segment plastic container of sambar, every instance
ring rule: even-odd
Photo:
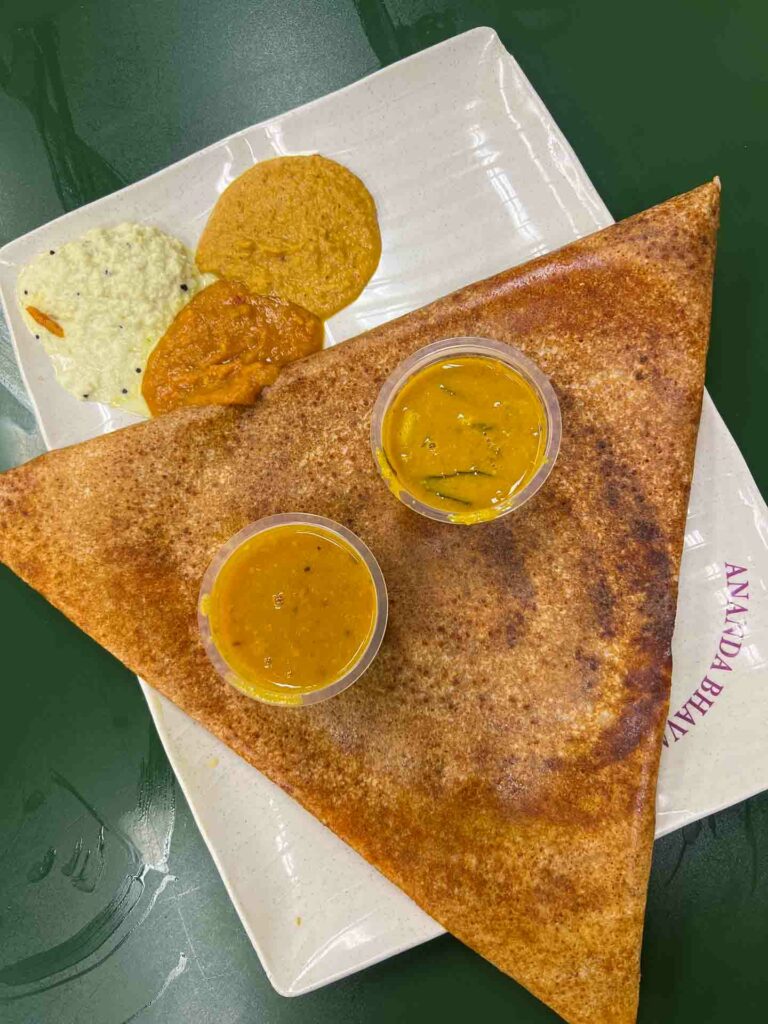
[[[302,513],[286,513],[266,517],[248,525],[230,538],[218,551],[204,575],[198,598],[198,626],[207,655],[221,678],[250,698],[272,705],[295,706],[309,706],[326,700],[342,692],[358,680],[371,665],[377,654],[385,634],[388,616],[388,596],[384,576],[373,554],[364,542],[345,526],[325,517]],[[236,550],[255,536],[263,532],[291,525],[310,525],[328,533],[344,542],[356,552],[370,573],[375,592],[376,608],[374,624],[369,639],[360,652],[356,661],[348,667],[344,674],[320,688],[305,692],[286,692],[285,696],[263,695],[255,692],[226,661],[215,642],[207,610],[208,601],[220,570]]]
[[[527,381],[540,398],[545,413],[547,437],[542,464],[528,483],[505,502],[496,515],[468,525],[479,525],[509,515],[531,499],[542,486],[553,469],[559,450],[562,431],[561,413],[557,396],[548,378],[535,363],[513,346],[493,339],[476,336],[450,338],[434,342],[418,350],[400,364],[387,379],[382,387],[372,412],[370,441],[374,460],[381,476],[388,487],[403,504],[422,515],[442,523],[455,523],[459,521],[454,513],[424,503],[409,492],[397,478],[396,474],[386,469],[387,461],[384,455],[383,430],[386,413],[391,403],[408,380],[429,365],[452,358],[475,356],[498,360],[515,371]]]

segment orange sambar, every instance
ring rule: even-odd
[[[241,283],[220,280],[199,291],[178,314],[149,357],[141,392],[152,414],[158,415],[186,405],[231,404],[250,404],[264,387],[276,381],[281,366],[321,349],[323,340],[323,323],[317,316],[297,305],[276,297],[253,294]]]

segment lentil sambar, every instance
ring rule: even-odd
[[[444,358],[422,368],[403,384],[386,411],[383,424],[383,443],[386,463],[396,486],[402,487],[423,504],[451,513],[452,520],[461,523],[483,521],[504,511],[506,502],[526,486],[543,463],[547,440],[546,410],[536,389],[522,375],[498,359],[476,355]]]
[[[286,524],[258,533],[236,548],[219,571],[208,598],[207,612],[213,639],[222,657],[238,676],[238,687],[251,695],[281,701],[322,689],[339,679],[359,661],[372,635],[376,620],[377,602],[374,580],[362,557],[343,538],[322,527],[306,524]]]

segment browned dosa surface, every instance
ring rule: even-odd
[[[276,781],[403,889],[449,930],[576,1024],[625,1024],[635,1019],[643,916],[653,832],[656,775],[668,690],[679,559],[704,377],[719,189],[711,183],[525,266],[504,273],[285,370],[277,385],[252,409],[190,409],[40,458],[0,478],[0,554],[5,562],[104,646]],[[343,695],[310,709],[271,709],[240,696],[216,677],[198,640],[195,605],[201,575],[220,543],[248,522],[284,510],[328,515],[355,530],[376,553],[389,583],[391,620],[381,654],[367,675]],[[368,439],[370,410],[384,377],[411,351],[437,338],[468,334],[492,336],[518,345],[549,374],[560,396],[565,427],[560,459],[544,490],[521,510],[495,524],[466,528],[439,525],[410,512],[389,494],[373,466]]]

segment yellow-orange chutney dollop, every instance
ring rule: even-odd
[[[225,278],[243,281],[253,292],[276,295],[296,303],[325,319],[353,301],[360,293],[376,269],[381,253],[381,239],[374,200],[361,180],[341,164],[319,155],[283,157],[259,162],[232,182],[218,199],[199,241],[196,255],[197,267]]]

